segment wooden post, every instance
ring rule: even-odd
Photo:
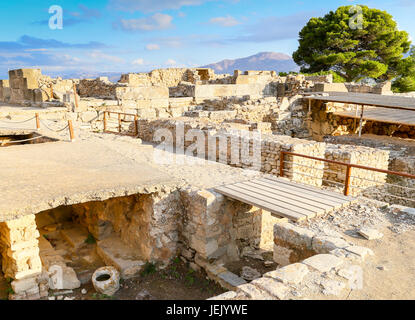
[[[118,130],[120,134],[122,130],[121,118],[121,114],[119,113],[118,113]]]
[[[361,137],[362,131],[363,121],[364,109],[364,105],[362,105],[361,116],[360,115],[359,131],[359,138]]]
[[[77,92],[76,85],[74,82],[73,86],[74,94],[74,99],[76,111],[75,109],[76,112],[79,108],[77,96]]]
[[[73,142],[75,140],[73,127],[72,120],[68,120],[68,124],[70,137],[71,142]]]
[[[35,114],[36,120],[36,129],[39,130],[40,130],[40,123],[39,114],[37,113]]]
[[[104,133],[106,132],[107,128],[107,113],[108,112],[104,111],[104,115],[103,122],[104,130],[103,128]]]
[[[138,117],[136,114],[134,117],[135,128],[135,132],[138,137],[139,132],[138,131]]]
[[[284,175],[284,155],[285,155],[283,151],[281,151],[280,154],[280,177],[283,177]]]
[[[346,172],[345,182],[344,195],[347,196],[350,194],[350,182],[351,170],[351,166],[349,165],[347,165]]]

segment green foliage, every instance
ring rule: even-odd
[[[342,83],[346,82],[346,79],[337,73],[331,70],[329,71],[322,71],[314,73],[306,74],[304,75],[309,76],[319,76],[328,75],[332,74],[333,76],[333,82],[336,83]]]
[[[144,267],[143,271],[141,272],[141,276],[145,277],[145,276],[153,274],[157,272],[157,268],[156,268],[155,264],[149,262],[148,261]]]
[[[312,73],[331,70],[348,81],[358,81],[368,77],[381,80],[392,79],[399,75],[399,67],[403,58],[403,54],[408,52],[410,48],[409,36],[407,32],[398,30],[397,25],[392,16],[386,12],[376,9],[372,9],[366,6],[362,6],[362,28],[350,28],[350,21],[354,21],[355,11],[352,6],[341,6],[335,12],[331,11],[323,17],[310,19],[306,26],[300,31],[299,48],[293,55],[294,61],[301,66],[301,72]]]
[[[88,236],[86,240],[85,239],[85,243],[90,244],[94,244],[96,243],[96,239],[94,238],[92,234],[88,234]]]
[[[194,275],[194,270],[190,269],[189,269],[187,274],[185,278],[185,279],[187,286],[191,286],[195,283],[195,279],[193,273]]]
[[[277,74],[281,77],[285,77],[289,75],[298,75],[298,72],[291,71],[289,72],[280,72]]]
[[[402,60],[398,66],[398,70],[401,75],[395,79],[392,86],[394,92],[406,92],[415,91],[415,47],[412,47],[410,56]]]
[[[92,296],[93,299],[103,300],[108,299],[114,299],[114,297],[113,296],[109,296],[105,294],[97,293],[93,293]]]

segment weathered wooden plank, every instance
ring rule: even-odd
[[[239,192],[244,193],[251,196],[275,206],[280,207],[300,213],[304,215],[308,216],[315,213],[315,211],[310,209],[307,209],[299,207],[294,204],[290,204],[285,202],[274,200],[268,197],[264,196],[256,190],[253,191],[246,187],[237,186],[233,185],[227,185],[226,187],[235,191],[235,192]]]
[[[413,126],[415,126],[415,111],[400,110],[384,109],[379,108],[377,109],[365,110],[363,118],[364,120],[369,121],[381,122],[395,124],[403,124]],[[358,119],[360,118],[360,114],[356,115],[355,111],[339,111],[333,113],[336,115],[342,117]]]
[[[279,196],[275,194],[265,191],[260,190],[256,187],[249,186],[247,183],[238,183],[230,186],[232,187],[244,190],[244,191],[252,193],[256,197],[273,204],[302,213],[306,215],[313,214],[311,213],[321,214],[326,212],[326,209],[319,208],[299,201],[293,201],[283,196]]]
[[[248,181],[243,184],[256,189],[261,193],[277,200],[282,198],[284,202],[295,202],[299,207],[303,203],[312,207],[313,208],[324,210],[326,213],[333,209],[333,206],[323,204],[315,200],[310,200],[298,194],[294,194],[276,189],[274,189],[269,186],[264,185],[259,183],[255,183],[255,181]]]
[[[302,201],[306,203],[327,211],[331,211],[337,207],[342,207],[342,205],[338,203],[328,201],[324,201],[324,199],[315,197],[311,195],[304,194],[304,192],[296,192],[287,188],[282,188],[278,185],[268,184],[259,181],[253,180],[246,183],[250,185],[254,186],[262,190],[286,197],[288,199],[295,201]]]
[[[339,194],[325,190],[316,188],[312,186],[305,185],[300,183],[296,183],[282,179],[276,178],[271,178],[267,177],[264,179],[272,181],[277,181],[283,184],[285,184],[297,187],[311,192],[312,191],[318,194],[323,194],[331,198],[333,198],[346,201],[351,201],[354,199],[350,197],[349,197]]]
[[[414,98],[379,95],[373,94],[343,93],[332,92],[330,93],[325,92],[325,94],[329,94],[329,96],[318,96],[319,92],[314,94],[316,95],[307,97],[309,99],[319,101],[344,103],[378,107],[396,109],[404,110],[415,111],[415,100]]]
[[[300,189],[295,186],[284,184],[277,183],[279,182],[266,180],[262,180],[255,180],[254,179],[255,183],[265,184],[269,186],[278,190],[282,190],[288,193],[300,194],[308,199],[315,199],[315,201],[332,206],[336,208],[341,208],[346,201],[335,198],[329,198],[324,194],[317,193],[313,190],[308,190]]]
[[[236,192],[226,186],[223,186],[214,188],[214,190],[222,194],[231,198],[254,206],[290,219],[295,221],[302,220],[307,218],[307,216],[284,208],[273,205],[261,200],[251,196],[251,195],[240,192]]]

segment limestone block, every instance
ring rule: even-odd
[[[299,248],[303,248],[312,249],[312,240],[314,236],[314,233],[310,231],[300,227],[294,225],[290,223],[276,223],[274,226],[274,237],[277,245],[279,240],[283,240],[281,241],[287,242]]]
[[[291,264],[291,255],[293,254],[293,250],[274,244],[273,256],[273,260],[278,264],[282,266],[285,266]]]
[[[281,268],[271,272],[264,274],[264,277],[272,278],[281,282],[285,284],[299,284],[308,273],[309,272],[307,266],[301,263],[294,263]]]
[[[231,272],[228,271],[224,271],[226,272],[219,273],[217,277],[217,281],[218,281],[220,285],[229,290],[237,290],[238,287],[247,283],[245,280]]]
[[[234,291],[229,291],[220,295],[207,299],[208,300],[221,300],[219,301],[230,300],[234,299],[239,295]]]
[[[38,286],[37,279],[36,277],[30,277],[32,278],[28,278],[20,280],[15,280],[11,282],[11,284],[13,291],[17,294],[23,293]]]
[[[169,92],[168,87],[154,86],[149,87],[145,87],[141,86],[142,87],[120,87],[116,88],[116,95],[117,99],[122,100],[140,100],[163,99],[167,99],[167,108],[168,104]]]
[[[145,264],[142,257],[138,256],[135,250],[127,245],[123,243],[119,237],[114,236],[97,242],[97,252],[99,256],[103,259],[106,264],[117,268],[120,272],[122,278],[127,279],[131,278],[137,275],[142,269]]]
[[[314,86],[314,92],[349,92],[347,88],[344,83],[316,83]]]
[[[333,255],[329,254],[318,254],[307,259],[302,262],[303,263],[308,266],[320,272],[327,272],[343,264],[343,260]]]
[[[321,236],[317,237],[314,237],[312,241],[312,249],[319,253],[329,253],[329,252],[338,248],[342,249],[348,247],[350,244],[346,241],[340,238],[325,236]]]
[[[289,288],[287,287],[282,283],[271,278],[267,278],[263,277],[252,281],[251,284],[254,285],[262,290],[263,290],[272,296],[280,300],[283,300],[286,296],[289,290]]]
[[[237,292],[241,292],[243,293],[251,299],[256,300],[277,300],[277,298],[271,295],[266,291],[252,284],[245,284],[237,287]]]
[[[373,256],[374,254],[374,252],[370,249],[365,247],[357,246],[350,246],[345,248],[347,251],[357,255],[363,259],[364,259],[368,256]]]

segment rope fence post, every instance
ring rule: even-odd
[[[72,120],[68,120],[68,125],[70,137],[71,142],[75,141],[74,132],[73,127]]]
[[[77,111],[79,108],[77,94],[76,84],[74,83],[73,82],[74,97],[75,107]]]
[[[138,131],[138,116],[136,115],[134,117],[135,129],[135,133],[138,137],[139,132]]]
[[[118,130],[120,134],[122,130],[122,128],[121,115],[122,114],[118,113]]]
[[[107,111],[104,111],[104,117],[103,122],[104,130],[103,128],[104,134],[107,130]]]
[[[39,130],[40,130],[40,123],[39,114],[37,113],[35,114],[36,120],[36,129]]]

